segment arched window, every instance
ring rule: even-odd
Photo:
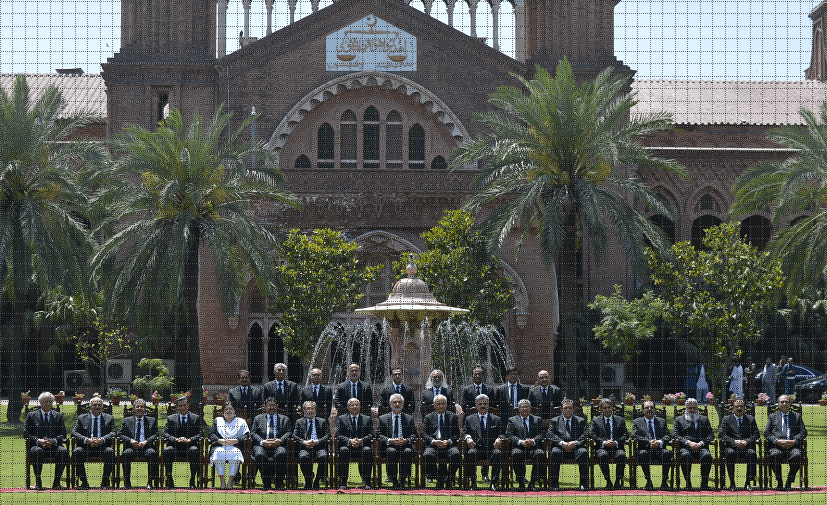
[[[285,363],[285,356],[283,339],[277,334],[278,324],[273,324],[268,332],[269,338],[267,350],[268,364],[267,377],[267,381],[274,380],[273,369],[274,365],[278,363]]]
[[[763,252],[772,235],[772,223],[763,216],[755,215],[744,219],[741,223],[740,232],[740,236],[759,250]]]
[[[318,136],[318,168],[323,169],[330,169],[334,168],[335,160],[335,136],[334,131],[330,124],[324,122],[319,129]]]
[[[676,227],[674,222],[668,218],[662,215],[655,215],[648,218],[652,222],[662,230],[673,244],[675,243],[676,239]]]
[[[392,169],[401,169],[403,161],[402,154],[403,149],[402,128],[402,120],[400,115],[395,109],[387,115],[386,122],[386,158],[387,168]]]
[[[431,165],[431,169],[436,170],[443,170],[447,169],[447,163],[444,157],[440,155],[435,157],[432,161]]]
[[[250,373],[251,381],[256,382],[261,381],[264,375],[263,362],[263,332],[261,327],[258,323],[254,323],[249,330],[247,338],[247,368]]]
[[[723,222],[720,219],[711,215],[704,215],[694,220],[692,224],[691,235],[691,245],[697,249],[704,250],[708,250],[703,245],[702,241],[705,235],[706,229],[719,225]]]
[[[357,144],[357,118],[355,114],[352,110],[346,110],[341,117],[341,168],[356,168],[358,163]]]
[[[409,151],[408,155],[409,161],[409,167],[412,169],[424,169],[425,151],[425,139],[423,127],[417,123],[412,126],[409,131]]]
[[[294,165],[296,169],[311,169],[311,164],[310,159],[305,155],[300,155],[296,160]]]
[[[704,194],[699,200],[695,210],[696,213],[701,212],[705,212],[709,211],[717,213],[720,213],[720,207],[718,203],[713,196],[709,194]]]
[[[378,111],[375,107],[371,106],[366,109],[363,118],[363,165],[365,169],[377,169],[380,165],[380,151],[379,132],[380,128]]]

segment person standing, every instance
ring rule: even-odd
[[[302,389],[300,396],[303,410],[305,403],[309,401],[315,403],[316,407],[315,409],[316,415],[325,419],[329,416],[333,403],[332,397],[333,397],[331,388],[321,383],[322,377],[322,372],[319,368],[315,368],[310,371],[309,376],[311,384]]]
[[[744,398],[743,383],[743,378],[744,374],[742,366],[738,360],[734,360],[732,370],[729,376],[730,382],[729,390],[740,398]]]
[[[265,399],[272,397],[276,399],[278,412],[287,415],[291,420],[295,418],[299,404],[299,391],[298,384],[287,379],[287,366],[283,363],[276,363],[274,366],[274,372],[275,380],[266,383],[262,387],[262,394]]]
[[[403,369],[400,367],[395,367],[391,369],[392,383],[384,387],[380,392],[379,402],[382,407],[391,409],[390,400],[391,396],[395,394],[401,394],[404,400],[403,411],[412,415],[415,407],[413,389],[408,385],[403,383]]]
[[[254,419],[263,404],[263,395],[261,389],[250,385],[251,382],[249,370],[239,370],[238,375],[239,385],[230,389],[228,396],[228,403],[232,403],[238,410],[237,415],[246,419]]]
[[[705,369],[705,365],[701,364],[700,366],[698,378],[696,386],[696,394],[697,398],[704,399],[709,391],[709,386],[706,375]]]
[[[550,373],[546,370],[540,370],[537,375],[538,385],[531,389],[528,397],[536,413],[541,416],[544,420],[551,418],[551,407],[559,405],[562,399],[561,390],[555,385],[551,384],[551,378]]]
[[[764,392],[768,397],[768,404],[771,405],[775,403],[776,366],[770,357],[767,357],[763,371],[762,380]]]
[[[796,369],[795,371],[794,361],[792,357],[788,357],[787,360],[788,362],[785,369],[782,370],[782,374],[784,381],[784,394],[789,396],[793,394],[794,392],[796,381]]]
[[[347,380],[338,384],[336,392],[336,404],[337,412],[341,415],[348,410],[347,406],[350,399],[355,398],[359,401],[360,406],[368,412],[372,406],[373,398],[372,386],[364,381],[360,380],[361,369],[358,363],[353,363],[348,366],[347,375]]]

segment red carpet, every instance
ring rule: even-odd
[[[609,491],[605,490],[593,490],[586,492],[572,489],[555,492],[544,491],[534,492],[501,491],[495,492],[488,490],[469,491],[457,490],[414,489],[399,491],[392,491],[386,488],[369,490],[357,489],[341,490],[325,489],[317,491],[292,490],[284,491],[268,491],[269,495],[286,493],[291,494],[313,493],[336,494],[392,494],[435,496],[441,495],[448,496],[490,496],[499,497],[564,495],[568,496],[587,495],[591,496],[628,495],[659,495],[688,494],[702,496],[735,495],[741,496],[756,495],[774,495],[823,493],[827,491],[827,487],[812,487],[805,490],[795,487],[791,491],[757,490],[749,492],[741,490],[734,493],[727,491],[671,491],[667,492],[658,490],[653,491],[635,490],[626,489]],[[226,490],[210,488],[197,490],[176,489],[175,492],[210,493],[262,494],[266,492],[259,490]],[[148,491],[140,488],[133,488],[128,492],[141,492],[148,493],[169,491],[164,489]],[[121,489],[102,491],[98,489],[91,489],[85,493],[123,492],[127,490]],[[0,488],[0,493],[26,491],[22,488]],[[81,492],[69,489],[61,492]],[[47,489],[41,492],[53,492]],[[30,490],[33,494],[38,491]]]

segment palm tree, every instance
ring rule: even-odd
[[[125,316],[131,324],[148,321],[150,331],[158,332],[164,312],[174,314],[176,326],[183,329],[175,345],[177,362],[185,365],[187,379],[177,384],[188,384],[194,391],[200,389],[202,380],[198,326],[199,260],[203,248],[208,248],[213,260],[214,271],[202,272],[207,277],[215,279],[224,309],[230,312],[244,289],[248,270],[258,280],[273,278],[275,259],[273,252],[277,239],[276,234],[257,221],[251,211],[252,200],[273,200],[297,207],[297,200],[283,190],[285,180],[276,167],[275,153],[260,142],[254,144],[240,141],[240,135],[253,118],[247,118],[236,131],[226,131],[231,116],[219,109],[207,126],[197,112],[186,130],[180,112],[174,109],[154,132],[135,125],[126,125],[122,134],[113,141],[113,149],[119,156],[113,174],[125,182],[119,187],[111,188],[106,198],[114,210],[113,216],[123,227],[107,240],[93,259],[94,270],[106,268],[110,298],[105,309]],[[260,160],[254,168],[249,166],[251,158]]]
[[[3,89],[0,98],[0,278],[12,308],[10,331],[3,332],[5,338],[10,339],[8,391],[9,395],[8,422],[17,422],[22,404],[18,393],[23,388],[22,349],[29,332],[29,304],[37,297],[36,293],[62,286],[65,292],[85,291],[91,283],[86,270],[90,246],[86,226],[80,217],[85,211],[87,200],[79,175],[80,171],[93,164],[105,164],[108,154],[100,143],[72,140],[80,127],[101,120],[86,114],[67,116],[67,105],[58,89],[53,87],[45,90],[37,100],[32,99],[25,75],[16,77],[11,97]]]
[[[826,195],[825,186],[827,182],[827,103],[823,103],[817,116],[810,110],[801,109],[800,113],[805,126],[784,126],[768,131],[767,139],[797,151],[794,155],[782,160],[771,160],[755,164],[739,178],[734,187],[735,201],[730,211],[732,216],[741,216],[771,208],[774,223],[778,224],[783,218],[813,213],[798,220],[791,226],[781,231],[770,240],[766,248],[773,256],[781,258],[783,271],[786,277],[787,295],[791,301],[803,295],[812,298],[827,267],[827,209],[824,204]]]
[[[592,81],[578,87],[568,60],[563,60],[558,66],[554,77],[538,65],[535,78],[530,81],[514,74],[524,88],[504,86],[491,95],[489,101],[497,110],[476,114],[475,119],[490,131],[466,143],[452,153],[451,164],[454,168],[480,162],[479,172],[473,183],[476,194],[466,201],[465,207],[472,211],[490,203],[491,214],[481,225],[492,249],[498,248],[517,227],[523,228],[517,240],[517,252],[529,233],[537,233],[542,261],[554,280],[552,307],[552,331],[556,331],[562,311],[566,362],[567,391],[571,397],[577,389],[575,369],[577,348],[575,318],[579,309],[577,283],[578,250],[583,237],[588,237],[595,259],[599,260],[606,251],[610,232],[618,239],[632,265],[637,269],[646,263],[643,254],[647,240],[657,250],[668,251],[668,240],[658,227],[635,209],[630,197],[656,212],[674,219],[672,209],[648,190],[642,182],[626,173],[630,165],[644,166],[684,175],[684,169],[675,162],[655,157],[637,141],[641,137],[670,127],[671,117],[665,113],[629,119],[630,110],[635,103],[633,94],[623,94],[629,78],[612,75],[611,69],[604,70]],[[557,302],[556,271],[560,273],[560,303]]]

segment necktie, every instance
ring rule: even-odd
[[[652,439],[654,439],[656,438],[654,430],[653,422],[651,419],[648,421],[649,427],[649,434]]]
[[[477,385],[476,388],[477,392],[477,396],[479,396],[481,393],[481,389],[480,385]]]
[[[440,413],[438,423],[439,439],[443,439],[443,428],[444,430],[443,417]]]
[[[269,424],[268,429],[267,438],[270,439],[274,438],[274,416],[270,415],[272,416],[268,416],[269,418]]]
[[[319,397],[319,386],[315,386],[315,398],[318,399]]]
[[[186,413],[183,417],[182,415],[182,427],[184,427],[186,429],[188,422],[188,416]]]
[[[548,393],[547,388],[543,388],[543,402],[546,403],[548,402]]]
[[[143,441],[143,439],[141,429],[142,420],[140,417],[137,421],[136,434],[136,438],[139,442]]]
[[[357,391],[356,384],[354,383],[352,383],[352,389],[351,398],[357,398]]]
[[[356,437],[358,436],[357,418],[355,416],[351,418],[353,436]]]
[[[284,398],[283,386],[282,382],[279,382],[278,387],[279,388],[278,391],[279,400],[283,400]]]
[[[312,437],[312,432],[314,420],[310,419],[307,419],[307,435],[306,439],[311,441]]]
[[[566,434],[568,438],[571,438],[572,436],[570,421],[570,419],[566,419]]]
[[[512,386],[512,404],[513,408],[517,409],[517,399],[516,384],[515,384],[513,385]]]
[[[612,427],[611,418],[604,418],[605,424],[605,429],[609,436],[609,439],[613,439],[612,432]]]
[[[242,398],[245,400],[248,394],[246,386],[245,388],[242,388]]]
[[[92,437],[94,438],[98,438],[98,417],[94,417],[93,421],[92,432]]]
[[[487,430],[486,415],[481,415],[480,418],[480,422],[482,429],[482,435],[485,440],[487,437]]]
[[[48,421],[49,417],[47,413],[43,413],[41,410],[41,424],[46,425]]]
[[[527,437],[530,437],[529,422],[529,418],[525,417],[527,418],[523,418],[524,423]]]
[[[394,438],[401,438],[400,435],[400,431],[399,414],[394,414]]]
[[[401,393],[401,389],[399,385],[396,385],[395,389],[397,394]]]
[[[789,439],[790,435],[790,430],[787,413],[786,415],[786,412],[783,416],[783,424],[784,426],[783,430],[787,439]]]

